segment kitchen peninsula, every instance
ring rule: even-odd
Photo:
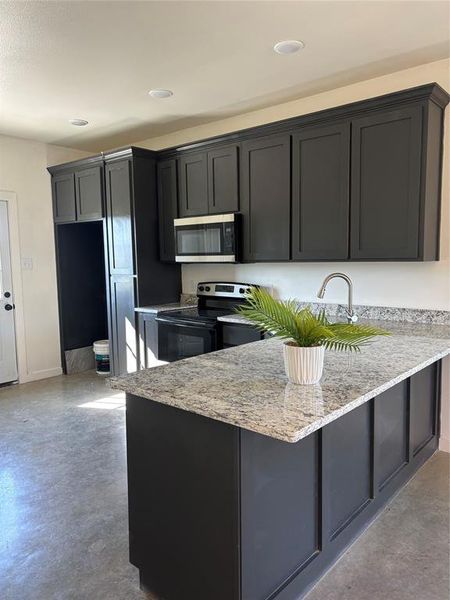
[[[281,341],[270,339],[189,359],[111,380],[112,387],[127,391],[127,436],[129,497],[130,560],[140,571],[141,587],[161,600],[293,600],[301,597],[436,449],[439,434],[440,360],[450,352],[450,326],[386,322],[374,322],[392,331],[392,336],[378,339],[355,355],[326,352],[324,376],[319,386],[298,386],[288,383],[284,371]]]

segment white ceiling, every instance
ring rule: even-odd
[[[445,1],[353,1],[166,1],[160,2],[86,1],[32,2],[0,1],[0,133],[96,151],[123,145],[191,126],[285,101],[449,56],[449,3]],[[283,39],[302,39],[307,46],[296,55],[280,56],[272,51],[273,43]],[[174,96],[166,101],[148,97],[148,90],[157,87],[174,90]],[[72,117],[86,118],[90,124],[84,128],[76,128],[67,122]]]

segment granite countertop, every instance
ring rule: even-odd
[[[221,322],[225,322],[229,323],[245,325],[253,325],[252,322],[247,319],[241,315],[233,313],[230,313],[232,314],[217,317],[219,318],[216,319]]]
[[[182,309],[193,308],[194,305],[192,303],[180,302],[175,303],[171,303],[159,305],[138,307],[135,308],[135,312],[157,314],[164,311],[173,311]]]
[[[114,388],[288,442],[296,442],[450,353],[450,325],[427,325],[382,321],[369,321],[392,332],[391,336],[378,338],[359,353],[354,354],[326,352],[324,375],[319,385],[301,386],[289,383],[284,371],[282,341],[275,339],[265,340],[187,359],[110,380],[110,385]]]

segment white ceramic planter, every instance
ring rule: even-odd
[[[291,382],[297,384],[304,384],[309,385],[318,383],[322,377],[323,369],[325,348],[323,346],[305,347],[301,347],[288,343],[284,343],[284,358],[286,374]]]

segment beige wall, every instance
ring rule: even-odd
[[[183,266],[183,292],[194,292],[197,281],[218,278],[259,283],[273,286],[276,294],[281,297],[296,297],[305,300],[315,300],[317,290],[323,277],[331,271],[343,269],[353,278],[355,285],[355,302],[362,304],[425,308],[450,310],[450,200],[449,196],[450,122],[450,108],[447,107],[444,164],[441,250],[441,260],[437,262],[413,264],[409,263],[354,263],[266,264],[227,266],[189,265]],[[443,60],[358,83],[287,103],[148,140],[138,144],[153,149],[160,149],[230,132],[375,96],[435,81],[450,92],[450,60]],[[450,360],[445,360],[443,367],[443,394],[441,447],[450,452]],[[343,301],[345,290],[343,284],[336,282],[327,289],[327,301]]]
[[[55,262],[50,177],[46,170],[48,165],[84,157],[88,153],[12,137],[0,136],[0,199],[7,199],[11,237],[11,253],[16,310],[16,330],[20,381],[24,382],[59,374],[61,370],[59,348],[59,338]],[[22,270],[21,263],[22,258],[32,258],[33,270]]]

